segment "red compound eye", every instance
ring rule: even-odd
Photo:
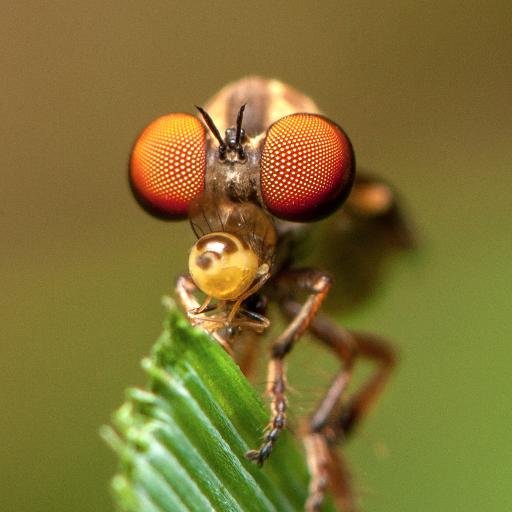
[[[261,189],[263,199],[268,209],[273,215],[287,220],[302,222],[317,220],[329,214],[342,204],[350,191],[354,176],[355,161],[350,141],[344,132],[334,123],[319,115],[311,114],[294,114],[280,119],[269,128],[262,152],[261,163]]]
[[[130,182],[134,195],[142,206],[152,214],[165,218],[178,218],[186,216],[190,201],[203,190],[206,166],[206,144],[205,129],[199,120],[190,114],[175,113],[158,118],[146,127],[135,143],[130,159]]]

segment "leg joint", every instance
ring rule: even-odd
[[[326,293],[331,287],[333,283],[333,279],[331,275],[326,273],[323,273],[316,277],[316,278],[313,282],[312,291],[315,293]]]

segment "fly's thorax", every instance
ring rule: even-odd
[[[244,129],[251,138],[265,132],[272,123],[285,116],[298,112],[318,113],[319,109],[313,100],[294,88],[275,79],[267,79],[256,76],[250,76],[226,86],[207,102],[206,109],[215,120],[221,132],[232,125],[241,104],[247,104],[244,116]]]

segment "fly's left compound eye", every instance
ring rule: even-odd
[[[190,202],[203,190],[206,168],[206,134],[202,123],[192,115],[180,113],[174,113],[156,119],[144,130],[136,142],[132,152],[130,163],[130,183],[135,196],[144,208],[156,216],[169,219],[186,217]]]
[[[274,123],[268,130],[261,157],[261,186],[262,196],[266,206],[273,215],[291,221],[304,222],[317,220],[331,213],[343,203],[350,191],[353,182],[355,161],[351,144],[346,134],[334,123],[320,115],[303,113],[286,116]]]

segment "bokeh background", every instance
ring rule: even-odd
[[[97,432],[122,400],[124,387],[145,382],[138,364],[159,332],[163,313],[159,297],[172,291],[174,277],[185,268],[187,250],[193,239],[187,223],[171,224],[151,219],[132,201],[126,179],[127,158],[135,136],[150,120],[168,111],[190,111],[229,81],[251,74],[280,78],[311,95],[326,113],[349,131],[360,163],[393,182],[404,198],[418,236],[419,253],[390,260],[378,292],[359,309],[337,316],[345,325],[376,331],[394,340],[401,353],[401,366],[379,408],[347,450],[366,511],[512,511],[511,317],[512,71],[512,9],[509,2],[223,2],[93,2],[5,2],[0,23],[1,80],[0,327],[0,510],[22,512],[113,510],[107,485],[117,463]],[[327,373],[320,358],[295,354],[290,385],[310,374],[309,391],[316,389],[315,376]]]

